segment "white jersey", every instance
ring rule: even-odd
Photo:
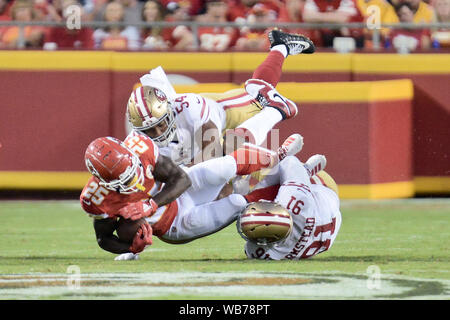
[[[339,199],[335,192],[325,186],[313,184],[307,185],[293,181],[287,181],[281,185],[275,201],[284,207],[290,212],[293,219],[293,230],[289,237],[280,243],[264,246],[259,246],[251,242],[247,242],[245,246],[245,251],[248,258],[280,260],[285,259],[296,260],[313,256],[329,249],[332,245],[338,233],[341,223],[341,214],[339,210]]]
[[[225,126],[226,120],[226,116],[225,111],[221,105],[215,101],[197,94],[189,93],[177,95],[172,104],[172,108],[175,114],[176,130],[176,141],[170,143],[168,147],[160,148],[160,153],[166,156],[171,157],[174,162],[179,164],[185,161],[189,162],[200,151],[202,146],[199,146],[195,138],[195,133],[207,122],[212,121],[221,133]],[[205,139],[209,138],[206,134]]]

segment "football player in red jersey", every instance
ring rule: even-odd
[[[86,167],[93,176],[88,181],[80,196],[80,201],[83,209],[94,218],[94,227],[99,245],[102,249],[114,253],[131,253],[136,254],[152,243],[152,234],[168,242],[184,242],[208,235],[221,229],[236,219],[237,215],[248,203],[241,194],[233,194],[214,202],[225,184],[236,175],[246,175],[263,168],[271,167],[279,161],[281,157],[278,153],[250,144],[245,144],[229,155],[206,161],[184,170],[177,166],[168,158],[159,154],[158,148],[148,136],[133,131],[123,142],[115,138],[109,137],[98,138],[89,145],[85,154]],[[113,234],[117,226],[118,217],[134,220],[145,218],[147,222],[141,226],[132,244],[123,242]],[[298,145],[290,143],[288,147],[296,149]],[[288,150],[288,154],[296,153],[296,151]]]

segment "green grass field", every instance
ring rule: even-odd
[[[328,251],[305,261],[255,261],[246,259],[243,250],[244,242],[237,233],[234,224],[216,234],[182,245],[170,245],[155,239],[154,244],[145,251],[137,261],[114,261],[114,255],[100,249],[96,244],[91,219],[82,211],[77,201],[4,201],[0,203],[0,299],[83,299],[87,298],[140,299],[392,299],[450,299],[450,228],[450,199],[413,199],[386,201],[342,201],[343,224],[333,247]],[[81,271],[80,286],[74,289],[66,284],[72,274],[67,268],[74,265]],[[284,292],[282,296],[273,296],[275,286],[278,292]],[[375,269],[379,274],[372,274]]]

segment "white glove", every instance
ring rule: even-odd
[[[234,192],[239,194],[244,195],[248,194],[250,190],[250,180],[251,176],[250,175],[246,175],[244,176],[237,176],[233,179],[232,180],[232,184]]]
[[[171,158],[176,164],[181,165],[186,165],[190,163],[192,159],[192,157],[191,150],[186,146],[180,143],[177,143],[172,149],[172,156]]]
[[[115,261],[130,260],[138,260],[139,258],[139,254],[135,254],[130,252],[131,253],[127,253],[121,254],[114,259]]]

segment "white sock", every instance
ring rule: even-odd
[[[261,145],[267,137],[269,132],[276,124],[282,120],[282,116],[280,112],[274,108],[268,107],[269,108],[264,108],[258,113],[238,126],[238,128],[243,127],[250,131],[254,135],[256,145]]]
[[[287,47],[283,44],[279,44],[281,45],[276,45],[270,49],[271,51],[275,50],[278,51],[283,54],[283,55],[286,59],[288,55]]]

